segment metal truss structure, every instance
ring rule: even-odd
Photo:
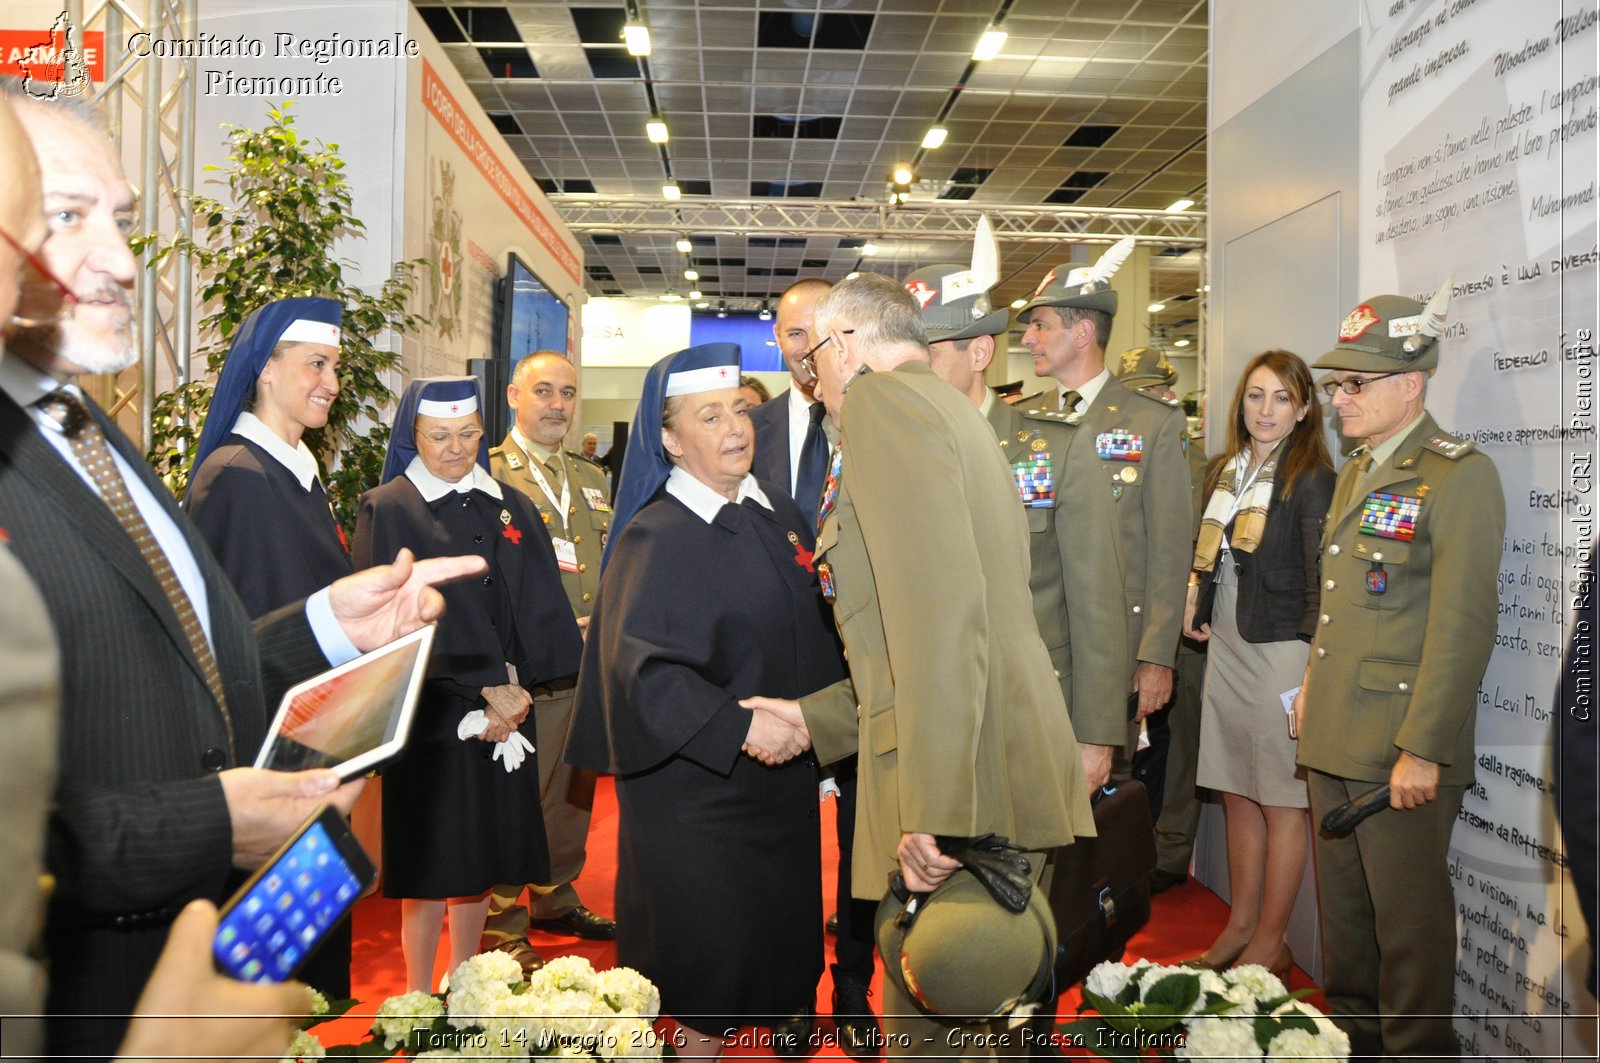
[[[84,29],[103,31],[108,70],[93,99],[104,108],[114,139],[128,162],[130,142],[138,145],[128,175],[139,198],[139,232],[189,238],[194,230],[189,200],[194,181],[196,60],[133,56],[123,45],[134,33],[147,32],[154,38],[195,38],[198,0],[66,0],[72,44],[81,53]],[[158,259],[155,245],[144,249],[137,285],[137,343],[141,356],[138,368],[115,381],[106,380],[97,398],[114,413],[127,406],[137,410],[137,439],[147,443],[158,379],[164,387],[185,383],[189,378],[194,312],[194,274],[188,255],[174,253]]]
[[[987,215],[997,237],[1006,242],[1059,243],[1065,238],[1078,243],[1110,243],[1129,235],[1141,244],[1165,247],[1197,247],[1205,245],[1205,217],[1201,214],[1103,208],[908,203],[896,206],[875,202],[787,200],[681,200],[674,203],[636,199],[552,195],[566,225],[575,232],[639,233],[643,234],[818,235],[968,240],[980,216]]]

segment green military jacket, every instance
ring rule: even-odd
[[[1505,525],[1504,498],[1495,464],[1466,441],[1444,433],[1425,412],[1389,460],[1374,470],[1353,498],[1348,498],[1366,448],[1357,448],[1340,472],[1322,542],[1322,589],[1319,622],[1310,655],[1305,714],[1298,755],[1300,765],[1347,779],[1385,782],[1401,750],[1441,765],[1441,783],[1465,786],[1473,777],[1477,691],[1494,644],[1498,612],[1497,580]]]
[[[1063,479],[1084,486],[1111,500],[1120,529],[1115,563],[1122,577],[1122,601],[1128,644],[1126,683],[1139,661],[1174,667],[1192,555],[1193,521],[1189,471],[1182,444],[1186,423],[1180,404],[1132,390],[1110,376],[1087,410],[1064,419],[1076,428],[1062,471]],[[1020,404],[1028,414],[1049,413],[1056,404],[1053,390]]]
[[[549,498],[538,484],[528,465],[533,459],[516,444],[514,436],[509,433],[501,445],[490,450],[490,470],[493,477],[520,490],[536,505],[552,539],[566,538],[572,542],[574,557],[564,558],[557,544],[563,585],[576,618],[589,616],[599,584],[601,558],[612,515],[604,471],[571,451],[561,451],[562,463],[571,484],[565,528],[558,512],[558,499]],[[545,479],[559,496],[561,485],[546,472]]]
[[[882,898],[903,831],[965,836],[996,832],[1032,851],[1053,848],[1094,833],[1085,780],[1061,689],[1034,621],[1029,585],[1028,533],[1010,472],[976,408],[921,361],[856,377],[845,395],[841,413],[842,473],[833,506],[823,522],[815,554],[820,579],[832,589],[834,614],[846,652],[851,678],[800,700],[814,748],[823,764],[860,751],[852,889],[857,898]]]
[[[1042,409],[1024,411],[995,398],[986,414],[1016,481],[1028,524],[1034,616],[1059,680],[1079,742],[1120,747],[1126,745],[1128,676],[1120,664],[1129,657],[1124,611],[1115,501],[1099,484],[1074,481],[1065,458],[1079,428],[1073,415]]]

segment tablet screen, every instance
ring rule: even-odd
[[[432,624],[292,688],[286,693],[255,766],[287,772],[332,767],[348,778],[397,753],[405,741],[414,704],[421,686],[434,629]]]

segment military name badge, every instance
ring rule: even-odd
[[[1120,460],[1136,462],[1143,460],[1142,436],[1119,429],[1097,435],[1095,444],[1097,456],[1103,460]]]
[[[582,493],[590,511],[611,512],[609,503],[601,489],[592,487],[581,487]]]
[[[1026,508],[1050,508],[1054,506],[1054,491],[1050,453],[1042,451],[1035,451],[1013,463],[1013,473],[1022,503]],[[1043,439],[1036,439],[1035,443],[1043,443]]]
[[[503,453],[506,462],[508,467],[513,470],[520,470],[523,466],[521,459],[514,453],[508,451]]]
[[[1412,542],[1415,532],[1415,526],[1420,514],[1422,498],[1379,492],[1374,492],[1368,495],[1363,505],[1359,527],[1359,533],[1404,542]]]
[[[830,604],[836,600],[836,590],[832,571],[829,563],[824,561],[816,564],[816,572],[818,576],[822,595]]]

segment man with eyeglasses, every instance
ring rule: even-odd
[[[889,874],[898,870],[912,892],[931,892],[962,865],[942,851],[937,838],[1001,834],[1030,852],[1035,881],[1043,872],[1043,853],[1092,830],[1087,787],[1060,686],[1032,613],[1026,524],[1011,473],[991,430],[971,403],[933,373],[918,304],[901,284],[881,275],[864,274],[837,284],[817,306],[817,327],[828,341],[816,351],[817,393],[840,432],[823,495],[822,525],[812,562],[838,622],[851,677],[798,702],[754,697],[742,705],[778,714],[814,743],[820,763],[859,750],[861,779],[851,889],[862,900],[882,899]],[[958,1037],[947,1023],[926,1015],[894,978],[885,978],[884,1018],[890,1055],[992,1055],[982,1036]]]
[[[1459,1050],[1451,1019],[1456,950],[1453,892],[1446,866],[1449,842],[1465,789],[1473,780],[1477,689],[1492,650],[1498,612],[1497,577],[1506,517],[1496,466],[1468,441],[1442,431],[1424,407],[1428,380],[1436,369],[1450,292],[1447,280],[1427,307],[1397,294],[1369,298],[1343,319],[1336,345],[1314,364],[1334,372],[1323,386],[1348,438],[1362,441],[1341,469],[1322,537],[1320,620],[1294,710],[1314,823],[1350,800],[1387,783],[1389,805],[1345,835],[1315,834],[1317,892],[1324,947],[1324,985],[1331,1017],[1351,1038],[1352,1057],[1458,1059]]]
[[[46,237],[24,276],[17,308],[5,328],[6,357],[0,361],[0,519],[13,553],[37,584],[60,642],[60,753],[47,853],[54,884],[44,935],[50,967],[46,1033],[50,1053],[110,1057],[174,920],[194,898],[223,901],[239,870],[255,869],[324,801],[347,811],[361,788],[326,770],[285,774],[246,767],[265,735],[268,708],[289,685],[391,640],[442,612],[442,596],[428,584],[482,570],[478,559],[402,562],[356,574],[251,625],[243,606],[203,541],[132,443],[72,381],[79,374],[118,372],[136,361],[129,294],[137,267],[127,243],[134,207],[132,191],[97,113],[80,103],[36,100],[6,78],[0,84],[39,160]]]
[[[831,443],[825,409],[813,392],[817,381],[815,359],[826,339],[814,329],[815,308],[833,285],[822,278],[803,278],[790,285],[778,299],[773,324],[774,335],[791,375],[791,388],[748,411],[756,442],[752,471],[757,478],[784,490],[799,504],[802,512],[815,521],[820,505]],[[834,917],[833,1014],[841,1048],[854,1057],[875,1056],[882,1044],[880,1027],[868,999],[874,969],[872,922],[874,905],[855,900],[850,893],[857,792],[857,761],[853,755],[826,767],[836,784],[835,815],[839,850],[839,864]],[[774,1049],[782,1055],[798,1054],[807,1029],[774,1037]]]

